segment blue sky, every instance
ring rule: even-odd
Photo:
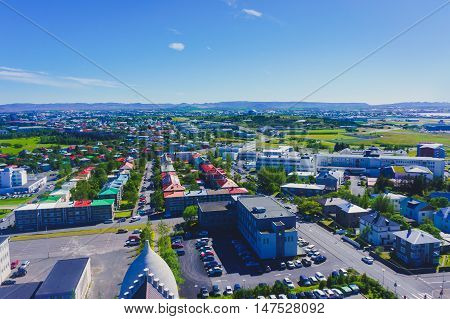
[[[95,0],[62,1],[58,0],[0,0],[8,3],[65,41],[155,103],[205,102],[241,100],[266,101],[298,101],[344,69],[409,26],[444,2],[445,0],[263,0],[256,1],[232,0]],[[0,103],[29,102],[39,103],[56,102],[146,102],[142,98],[81,58],[35,27],[0,4]],[[387,103],[405,101],[450,101],[450,4],[442,10],[307,100],[310,101]]]

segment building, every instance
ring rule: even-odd
[[[0,188],[12,188],[22,186],[26,184],[27,182],[27,173],[25,169],[23,168],[10,167],[6,167],[6,168],[0,170]]]
[[[226,228],[235,227],[236,223],[236,211],[232,201],[219,201],[215,202],[206,202],[198,203],[198,221],[201,227],[210,229],[213,228]]]
[[[426,218],[433,220],[434,208],[426,202],[417,199],[411,198],[407,198],[400,202],[400,213],[405,217],[415,220],[417,223],[422,224]]]
[[[122,282],[119,294],[119,299],[177,299],[179,298],[176,280],[168,264],[156,253],[151,248],[148,241],[146,241],[144,247],[139,255],[130,265],[126,273]]]
[[[43,282],[30,282],[28,283],[16,283],[13,285],[0,286],[0,299],[34,299],[36,292],[42,283]]]
[[[343,199],[339,198],[322,198],[317,200],[317,201],[322,207],[322,211],[325,216],[336,216],[337,212],[341,210],[341,206],[350,204],[349,203],[349,202]]]
[[[319,173],[316,177],[316,184],[320,185],[324,185],[326,190],[329,191],[336,191],[344,182],[344,171],[340,170],[332,169],[333,170],[323,171],[319,172]]]
[[[309,184],[305,184],[289,183],[281,186],[281,191],[285,194],[289,196],[303,196],[308,197],[322,195],[325,191],[325,185]]]
[[[87,297],[87,293],[92,279],[91,276],[91,263],[89,257],[83,257],[74,259],[58,260],[47,277],[37,291],[34,299],[83,299]]]
[[[264,150],[263,153],[257,155],[256,162],[256,169],[258,170],[264,167],[278,168],[281,167],[288,173],[296,171],[315,172],[314,157],[307,155],[302,155],[296,152],[289,152],[283,148],[284,149],[268,150]]]
[[[383,195],[390,200],[394,207],[394,210],[398,212],[399,211],[400,211],[401,206],[401,202],[407,198],[406,196],[398,194],[392,193],[388,193]],[[384,194],[380,194],[382,195]]]
[[[439,264],[440,252],[440,241],[428,233],[417,229],[410,229],[408,230],[400,231],[394,233],[395,239],[394,243],[395,253],[398,258],[410,267],[417,267],[436,266]]]
[[[446,152],[443,144],[433,143],[421,143],[417,145],[417,156],[420,157],[446,158]]]
[[[354,228],[359,227],[359,221],[360,217],[367,214],[368,210],[365,209],[351,203],[343,203],[345,204],[338,205],[338,209],[336,215],[336,222],[343,227],[348,228]]]
[[[0,236],[0,283],[6,280],[9,276],[11,272],[11,264],[9,246],[9,240],[10,240],[9,236]]]
[[[429,180],[433,179],[433,174],[430,169],[426,167],[415,165],[409,166],[391,166],[385,167],[381,169],[381,175],[391,179],[399,180],[412,179],[418,177],[422,177]]]
[[[319,171],[323,169],[330,169],[334,168],[349,171],[355,173],[365,174],[371,177],[379,177],[381,168],[392,166],[414,166],[414,165],[426,167],[432,172],[435,177],[443,177],[445,169],[445,160],[440,158],[422,157],[395,156],[379,155],[375,156],[344,154],[318,154],[316,157],[317,168]]]
[[[296,216],[270,197],[260,196],[240,196],[237,200],[237,225],[238,229],[260,259],[274,259],[288,257],[292,257],[297,255],[297,241]]]
[[[105,199],[103,200],[89,200],[69,202],[57,202],[30,204],[20,207],[14,210],[16,228],[21,231],[34,231],[49,228],[70,227],[102,223],[108,220],[112,220],[114,216],[114,199]]]
[[[445,123],[443,120],[441,120],[437,123],[428,124],[424,124],[423,127],[428,131],[450,131],[450,124]]]
[[[448,207],[442,208],[437,211],[434,215],[434,225],[443,232],[446,233],[450,233],[450,206]]]
[[[384,217],[380,213],[375,212],[360,217],[360,234],[364,234],[365,240],[369,243],[376,246],[382,246],[393,245],[395,239],[394,232],[400,231],[400,226],[399,224]]]

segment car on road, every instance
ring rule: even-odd
[[[172,249],[177,249],[184,248],[184,245],[180,243],[176,242],[171,245]]]
[[[117,234],[123,234],[128,232],[128,230],[126,229],[120,228],[122,229],[118,229],[117,232]]]
[[[201,287],[200,292],[200,296],[203,298],[207,298],[209,297],[209,293],[206,287]]]
[[[294,289],[295,287],[293,282],[287,277],[286,276],[283,280],[283,283],[290,289]]]
[[[12,285],[16,283],[16,281],[14,280],[8,279],[10,280],[6,280],[1,283],[2,286]]]
[[[141,219],[141,217],[139,216],[133,216],[132,218],[131,216],[130,223],[132,223],[138,221],[142,220]]]
[[[180,249],[176,250],[177,255],[180,256],[184,256],[185,255],[185,251]]]
[[[140,241],[135,239],[130,239],[132,240],[127,240],[125,244],[125,245],[129,247],[136,246],[140,245]]]
[[[126,222],[126,218],[122,217],[124,218],[119,218],[117,222],[119,223]]]
[[[368,256],[364,256],[362,259],[362,261],[369,265],[373,264],[374,260],[372,257]]]

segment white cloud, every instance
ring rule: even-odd
[[[242,9],[242,13],[243,12],[248,15],[256,17],[262,17],[262,12],[257,11],[253,9]]]
[[[176,35],[182,35],[182,33],[178,30],[174,28],[170,28],[167,30]]]
[[[92,78],[83,78],[68,76],[52,76],[45,72],[32,71],[15,68],[0,66],[0,80],[39,85],[58,87],[67,87],[71,88],[78,87],[107,87],[111,88],[115,87],[119,87],[119,84],[115,82]]]
[[[179,43],[175,42],[169,44],[169,48],[170,48],[177,51],[183,51],[185,49],[185,45],[183,43]]]
[[[237,0],[223,0],[223,2],[224,2],[229,6],[235,8],[237,5]]]

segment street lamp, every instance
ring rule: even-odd
[[[245,290],[245,285],[246,281],[247,280],[243,279],[243,287]]]
[[[386,269],[382,268],[382,274],[383,276],[382,283],[384,287],[384,276],[385,270]]]
[[[398,287],[397,282],[395,282],[394,285],[394,291],[397,298],[397,285]]]

